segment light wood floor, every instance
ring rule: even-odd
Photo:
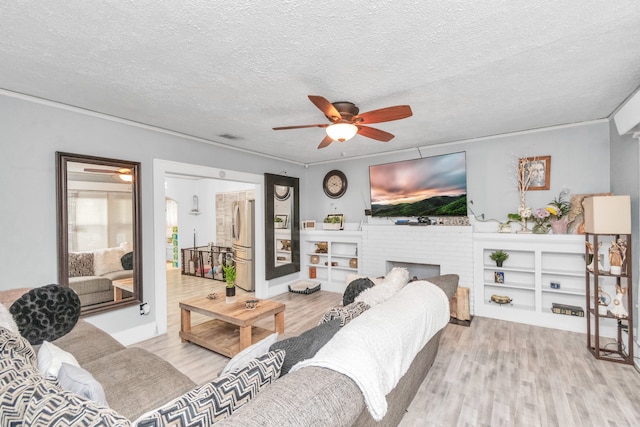
[[[215,379],[220,371],[230,359],[190,343],[182,343],[178,335],[180,328],[180,315],[179,302],[183,300],[197,296],[204,296],[215,291],[224,298],[225,292],[225,282],[189,276],[182,276],[179,269],[168,269],[167,274],[168,324],[168,333],[164,335],[136,344],[160,356],[178,368],[195,382],[199,384]],[[270,299],[286,304],[285,317],[285,333],[281,338],[296,336],[316,325],[322,315],[328,308],[342,303],[342,296],[336,293],[320,291],[310,295],[305,295],[286,293]],[[256,325],[269,330],[274,330],[273,316],[259,321]],[[211,319],[192,312],[191,319],[194,325]],[[248,294],[241,289],[236,287],[238,296]]]
[[[640,375],[632,366],[595,360],[586,348],[586,335],[477,317],[470,327],[449,324],[442,335],[439,353],[433,366],[401,423],[401,427],[430,426],[640,426]],[[179,342],[179,300],[216,291],[224,294],[222,282],[183,276],[176,270],[169,270],[167,278],[169,311],[168,334],[137,344],[163,357],[199,384],[215,378],[229,359],[192,344]],[[311,295],[286,294],[273,298],[286,304],[285,319],[285,336],[294,336],[314,326],[327,308],[341,303],[341,295],[321,291]],[[263,327],[273,328],[272,319],[265,319]],[[193,322],[199,319],[194,313]]]

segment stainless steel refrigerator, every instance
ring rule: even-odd
[[[255,291],[254,262],[254,200],[234,201],[232,207],[232,223],[233,257],[236,268],[236,286],[246,291]]]

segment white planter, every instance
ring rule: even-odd
[[[341,228],[341,224],[339,223],[323,223],[323,230],[340,230]]]

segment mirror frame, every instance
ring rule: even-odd
[[[131,169],[133,177],[132,188],[132,216],[133,256],[133,297],[118,302],[113,301],[81,308],[81,316],[108,311],[142,303],[142,256],[141,205],[140,162],[135,162],[61,152],[56,152],[56,190],[57,202],[58,282],[60,286],[69,287],[68,274],[68,211],[67,182],[68,162],[91,163],[96,165]]]
[[[300,230],[299,207],[299,179],[292,177],[265,173],[265,220],[264,224],[265,232],[265,279],[267,280],[295,273],[300,271]],[[292,201],[292,207],[291,230],[292,250],[291,263],[286,264],[276,267],[275,262],[276,258],[275,251],[275,231],[273,218],[275,213],[275,185],[289,186],[293,188]]]

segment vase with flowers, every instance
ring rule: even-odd
[[[533,233],[538,234],[547,234],[551,228],[549,220],[551,214],[544,208],[540,208],[535,211],[533,218],[535,223],[532,229]]]
[[[553,234],[566,234],[569,220],[568,215],[570,208],[569,202],[564,199],[565,191],[564,189],[560,194],[560,195],[547,205],[545,209],[550,213],[549,220]]]

